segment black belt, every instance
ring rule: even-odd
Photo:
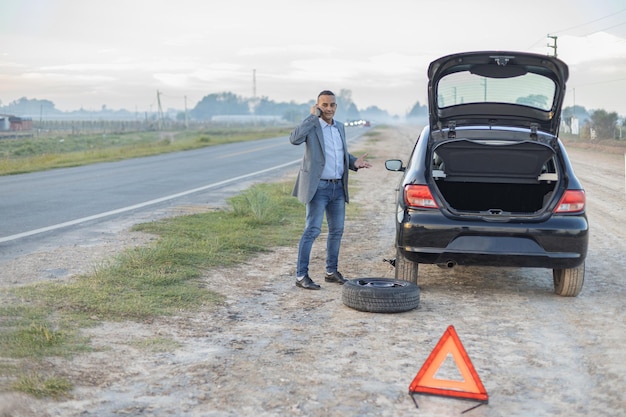
[[[332,183],[338,183],[342,181],[342,179],[321,179],[321,181],[324,181]]]

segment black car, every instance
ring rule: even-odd
[[[398,191],[396,223],[396,278],[417,283],[418,263],[435,264],[448,267],[459,265],[551,268],[553,272],[555,293],[565,296],[577,296],[583,285],[589,226],[585,210],[585,191],[574,173],[563,144],[557,136],[568,71],[567,65],[556,57],[520,52],[483,51],[448,55],[433,61],[428,68],[429,125],[422,130],[406,167],[401,160],[386,160],[387,170],[404,172]]]

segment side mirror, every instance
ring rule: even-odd
[[[401,172],[405,171],[405,167],[403,165],[402,161],[397,159],[391,159],[393,160],[389,160],[385,161],[385,166],[387,170],[392,171]]]

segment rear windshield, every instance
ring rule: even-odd
[[[473,74],[467,71],[463,71],[450,74],[440,79],[437,90],[438,96],[438,108],[444,108],[462,104],[481,103],[485,102],[523,105],[546,111],[551,110],[557,85],[550,78],[529,72],[520,76],[509,78],[489,78]]]

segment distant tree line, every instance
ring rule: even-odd
[[[245,98],[229,92],[207,94],[190,112],[191,118],[195,120],[211,120],[212,116],[225,115],[242,115],[281,116],[286,122],[297,123],[309,114],[310,108],[316,101],[312,100],[306,103],[286,102],[275,102],[266,97],[254,98]],[[337,95],[337,114],[341,116],[342,120],[374,119],[383,122],[392,119],[389,113],[375,106],[360,110],[353,101],[351,91],[343,89]],[[179,114],[179,118],[184,116]]]
[[[188,112],[173,109],[169,109],[164,113],[171,125],[182,126],[185,121],[207,122],[212,120],[213,116],[228,115],[245,115],[278,116],[288,123],[297,123],[309,114],[310,108],[314,103],[313,99],[306,103],[286,102],[276,102],[266,97],[250,98],[239,96],[231,92],[212,93],[204,97]],[[51,100],[30,99],[23,97],[4,105],[0,102],[0,113],[32,118],[34,122],[41,120],[65,120],[72,121],[103,120],[140,121],[155,127],[157,116],[156,112],[133,112],[125,109],[112,110],[103,105],[99,111],[91,111],[83,109],[67,112],[56,109],[54,104]],[[577,120],[581,138],[622,139],[622,129],[626,135],[626,119],[620,118],[616,112],[609,112],[603,109],[589,110],[582,106],[577,105],[564,108],[562,112],[563,121],[568,128],[573,128],[573,120]],[[400,116],[392,116],[386,111],[374,106],[359,110],[353,101],[351,90],[343,89],[337,95],[337,113],[342,121],[363,119],[383,123],[395,121]],[[428,122],[428,106],[418,101],[404,116],[408,121],[423,124]],[[537,101],[538,98],[530,97],[527,99]]]
[[[578,124],[581,138],[588,139],[624,139],[622,129],[626,135],[626,119],[620,119],[619,115],[615,112],[608,112],[602,109],[588,111],[585,107],[578,105],[574,106],[566,107],[562,110],[562,121],[571,129],[573,126],[573,121],[576,120]]]
[[[214,116],[237,115],[277,116],[289,123],[296,123],[303,119],[309,112],[314,100],[305,103],[287,102],[278,102],[271,100],[267,97],[253,98],[242,97],[231,92],[212,93],[204,97],[191,109],[187,112],[176,109],[169,109],[164,112],[164,117],[175,122],[193,121],[202,122],[211,121]],[[135,112],[124,109],[116,110],[109,109],[105,106],[98,110],[88,110],[82,109],[65,112],[57,109],[52,101],[22,97],[5,105],[0,102],[0,113],[32,118],[35,121],[58,120],[115,120],[138,121],[153,121],[158,117],[157,112]],[[392,115],[376,106],[371,106],[360,110],[353,101],[351,90],[342,89],[337,95],[337,113],[342,121],[365,119],[384,123],[396,120],[403,116]],[[427,109],[418,102],[414,107],[405,117],[427,119]]]

